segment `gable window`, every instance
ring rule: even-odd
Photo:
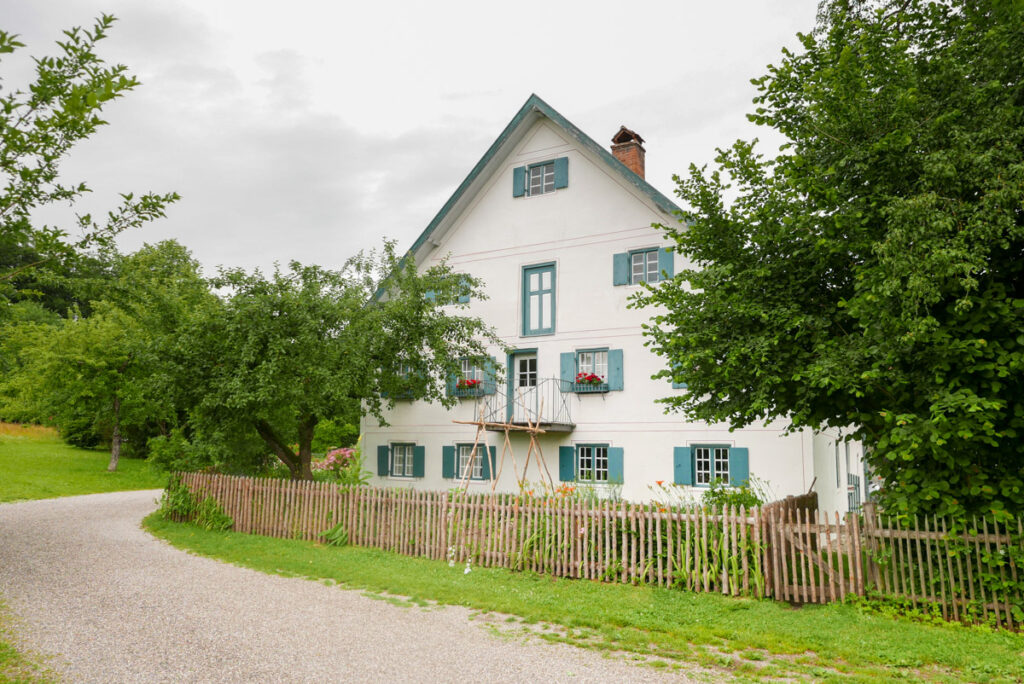
[[[577,481],[593,483],[607,482],[609,478],[608,445],[577,445]]]
[[[528,194],[531,196],[538,195],[555,190],[555,177],[554,162],[550,162],[529,167],[528,171],[529,175]]]
[[[466,472],[470,467],[474,447],[470,444],[462,444],[457,446],[457,458],[456,479],[462,479],[466,477]],[[470,479],[483,479],[485,451],[483,447],[478,446],[475,462],[472,463],[472,468],[470,474]]]
[[[522,295],[523,335],[527,336],[553,333],[555,329],[555,264],[550,264],[525,268],[523,272],[523,291]]]
[[[525,166],[516,167],[513,171],[513,197],[534,196],[550,193],[559,189],[568,187],[568,157],[560,157],[555,159]]]
[[[414,444],[393,444],[391,450],[392,459],[390,471],[391,475],[395,477],[413,477],[414,467]]]
[[[659,281],[660,277],[658,265],[658,250],[655,249],[633,252],[630,254],[631,261],[631,284],[637,284],[643,282],[655,283]]]

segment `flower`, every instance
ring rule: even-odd
[[[595,385],[602,384],[604,380],[603,376],[599,376],[593,373],[587,373],[581,372],[577,374],[575,382],[579,384]]]
[[[473,389],[479,387],[481,384],[481,380],[477,379],[459,379],[456,384],[457,389]]]

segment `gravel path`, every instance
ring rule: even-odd
[[[53,657],[46,664],[71,682],[398,681],[680,681],[681,677],[570,646],[494,636],[463,608],[405,608],[311,581],[267,575],[181,552],[139,529],[139,520],[155,508],[156,491],[104,494],[0,505],[0,591],[17,617],[16,630],[27,648]]]

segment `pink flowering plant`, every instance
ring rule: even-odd
[[[604,378],[593,373],[586,373],[582,372],[577,374],[575,382],[578,384],[591,385],[599,385],[605,382]]]
[[[315,460],[311,463],[314,479],[322,481],[336,482],[343,485],[363,485],[368,482],[370,473],[363,470],[363,464],[361,452],[361,437],[354,448],[336,448],[328,450],[323,459]]]

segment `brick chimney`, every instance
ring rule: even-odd
[[[624,126],[620,126],[619,130],[612,138],[611,152],[617,159],[641,178],[645,178],[645,150],[643,146],[644,141],[640,135]]]

